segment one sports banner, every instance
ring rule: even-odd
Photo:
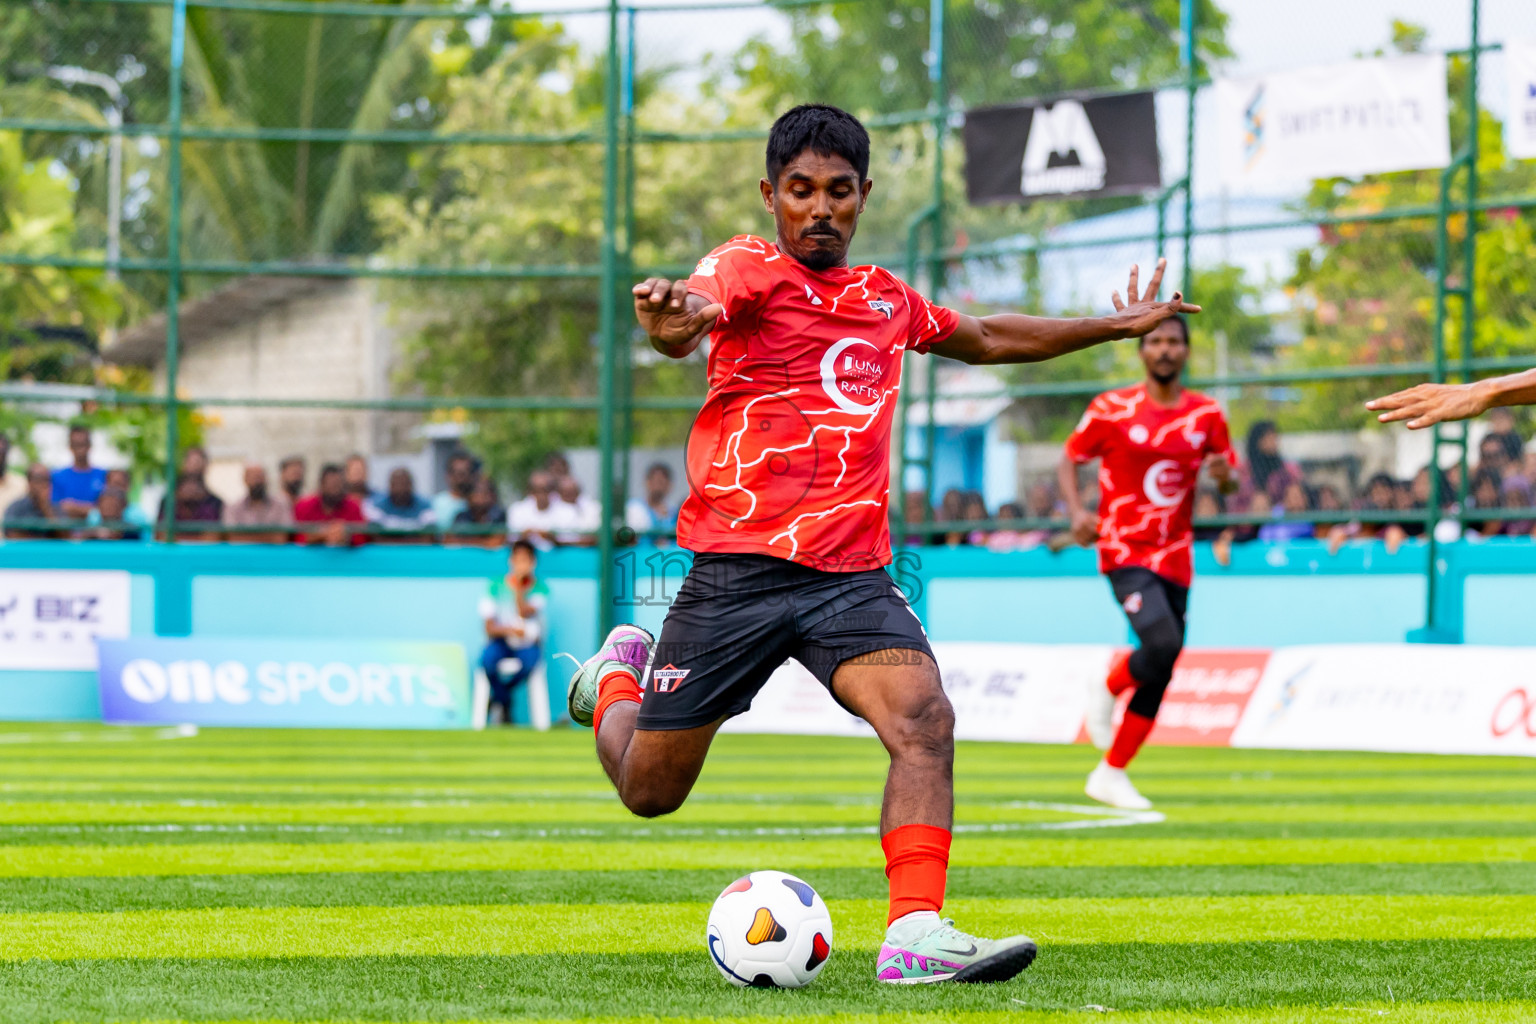
[[[93,670],[97,668],[97,639],[128,637],[130,629],[130,573],[118,571],[0,570],[0,670],[39,669]]]
[[[99,682],[103,720],[116,723],[189,724],[213,726],[407,728],[467,729],[472,727],[470,678],[462,645],[439,643],[203,638],[144,638],[100,643]]]
[[[1508,110],[1504,124],[1504,138],[1506,150],[1511,157],[1518,159],[1536,158],[1536,40],[1507,40],[1503,47],[1508,89]]]
[[[1161,186],[1154,95],[1150,91],[1119,95],[1084,98],[1066,97],[971,110],[966,115],[964,130],[968,198],[974,204],[1031,202],[1036,199],[1074,195],[1114,195],[1155,190]]]
[[[1446,58],[1437,54],[1365,59],[1250,78],[1218,80],[1215,84],[1216,126],[1223,183],[1238,187],[1291,184],[1311,179],[1437,168],[1450,163]]]

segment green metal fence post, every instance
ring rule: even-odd
[[[1199,0],[1181,0],[1181,61],[1185,75],[1186,117],[1185,175],[1183,185],[1183,204],[1181,290],[1185,296],[1189,296],[1192,280],[1193,195],[1193,166],[1195,155],[1194,136],[1196,125],[1196,103],[1197,85],[1195,55],[1196,5]]]
[[[166,418],[166,492],[162,503],[164,535],[168,543],[175,543],[175,493],[177,488],[179,435],[179,400],[177,395],[179,368],[179,310],[181,282],[182,144],[183,90],[186,20],[186,0],[175,0],[172,11],[170,66],[169,70],[168,197],[167,257],[168,265],[166,320],[166,366],[164,411]]]
[[[934,136],[933,190],[931,225],[932,248],[929,277],[929,296],[934,301],[939,301],[944,284],[945,143],[948,130],[949,112],[945,58],[945,19],[947,0],[930,0],[931,101]],[[926,420],[924,430],[927,470],[925,474],[926,505],[931,510],[935,504],[937,359],[929,356],[926,368]]]
[[[1462,300],[1462,329],[1459,367],[1462,380],[1470,379],[1472,368],[1475,254],[1478,129],[1477,67],[1480,55],[1480,1],[1472,0],[1468,84],[1465,101],[1469,118],[1468,142],[1441,174],[1437,222],[1435,323],[1433,341],[1433,378],[1438,384],[1447,380],[1446,328],[1449,315],[1448,300],[1453,294]],[[1433,428],[1430,450],[1430,499],[1424,516],[1427,537],[1425,626],[1409,632],[1407,639],[1412,642],[1447,643],[1461,641],[1460,617],[1450,606],[1458,596],[1443,592],[1440,547],[1436,529],[1443,497],[1441,475],[1438,470],[1441,450],[1446,444],[1458,448],[1457,520],[1462,523],[1467,491],[1468,425],[1461,423],[1452,437],[1440,424]],[[1462,252],[1464,264],[1460,285],[1449,285],[1451,256],[1449,221],[1453,207],[1451,193],[1458,170],[1467,170],[1466,221]]]
[[[615,405],[618,263],[616,235],[618,224],[617,196],[619,171],[619,88],[621,72],[619,44],[620,5],[617,0],[609,0],[604,117],[604,178],[599,341],[601,346],[600,375],[601,403],[599,433],[600,465],[599,469],[601,521],[597,540],[599,584],[598,624],[604,634],[614,623],[614,525],[615,517],[613,457],[617,414]]]

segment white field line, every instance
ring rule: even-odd
[[[198,735],[198,727],[191,723],[176,726],[151,730],[129,729],[94,732],[71,731],[56,733],[0,733],[0,744],[45,743],[87,743],[128,742],[144,740],[164,740],[194,737]]]

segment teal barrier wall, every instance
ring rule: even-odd
[[[475,608],[488,579],[505,571],[503,551],[383,545],[337,550],[247,545],[123,544],[26,541],[0,544],[0,569],[117,569],[132,573],[133,635],[376,639],[459,642],[473,664],[484,641]],[[1332,557],[1319,542],[1237,547],[1232,567],[1217,567],[1206,546],[1196,546],[1197,581],[1191,598],[1190,643],[1205,646],[1271,646],[1302,643],[1401,641],[1424,620],[1426,547],[1412,542],[1391,556],[1376,542],[1351,544]],[[968,547],[901,550],[891,570],[936,641],[1123,642],[1130,636],[1089,551],[993,553]],[[1440,598],[1469,643],[1508,645],[1536,644],[1536,544],[1521,539],[1442,545]],[[543,554],[539,568],[552,593],[547,654],[565,651],[582,658],[596,647],[597,558],[592,549],[562,549]],[[0,672],[0,717],[15,719],[89,719],[100,715],[92,672]],[[615,569],[618,617],[657,630],[690,560],[679,549],[632,548],[620,553]],[[552,709],[564,707],[564,661],[549,672]]]

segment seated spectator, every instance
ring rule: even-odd
[[[548,453],[543,462],[541,468],[550,474],[553,479],[557,481],[571,475],[570,466],[568,460],[564,454],[558,451]]]
[[[1226,567],[1231,565],[1231,547],[1236,537],[1235,528],[1217,525],[1202,525],[1202,521],[1223,516],[1226,512],[1225,498],[1217,489],[1202,486],[1196,494],[1192,512],[1194,523],[1193,538],[1196,542],[1211,542],[1213,555],[1219,566]]]
[[[307,467],[304,457],[299,455],[290,455],[279,461],[279,475],[280,489],[287,498],[290,505],[298,501],[302,495],[307,474]]]
[[[100,494],[97,505],[86,520],[90,526],[79,535],[86,539],[136,541],[144,538],[145,530],[127,521],[125,513],[129,507],[127,492],[114,486],[106,486]]]
[[[556,544],[579,546],[591,546],[596,544],[595,532],[600,528],[601,509],[598,503],[582,495],[580,484],[574,477],[566,476],[557,479],[556,488],[558,500],[554,502],[556,523],[561,530],[554,535]]]
[[[27,485],[26,493],[8,506],[4,512],[5,534],[8,538],[49,538],[61,536],[60,532],[39,528],[33,524],[60,519],[52,499],[55,477],[42,463],[34,463],[29,467],[26,475]]]
[[[1249,479],[1254,490],[1265,492],[1272,501],[1280,501],[1287,485],[1293,480],[1300,481],[1303,476],[1297,466],[1284,460],[1280,453],[1278,428],[1271,420],[1254,422],[1248,433],[1246,443]]]
[[[910,526],[933,521],[927,505],[927,496],[923,490],[913,490],[905,492],[903,509],[905,522]],[[903,539],[904,546],[926,545],[932,542],[932,536],[924,533],[914,532],[906,535]]]
[[[382,497],[383,495],[372,490],[368,483],[368,463],[366,457],[357,452],[347,457],[344,464],[344,478],[347,493],[358,501],[366,510],[370,502]]]
[[[957,488],[950,488],[942,497],[935,519],[939,522],[948,523],[957,522],[963,519],[966,497],[965,492]],[[943,543],[949,546],[957,546],[965,543],[965,536],[963,532],[956,531],[943,534],[942,539]]]
[[[1490,467],[1485,467],[1478,470],[1472,477],[1468,493],[1468,504],[1471,509],[1481,512],[1500,509],[1503,505],[1502,482],[1497,473]],[[1504,524],[1501,519],[1482,519],[1472,523],[1467,531],[1484,538],[1498,535],[1503,532]]]
[[[84,520],[94,506],[105,484],[106,470],[90,465],[92,438],[90,427],[76,423],[69,428],[68,444],[72,457],[72,464],[54,471],[51,480],[51,502],[60,517]]]
[[[26,472],[16,472],[10,468],[11,441],[8,436],[0,433],[0,514],[14,502],[27,494]]]
[[[343,468],[336,464],[326,464],[321,468],[317,493],[301,498],[293,507],[294,524],[323,524],[321,528],[299,534],[299,539],[305,543],[338,547],[348,545],[359,546],[365,542],[364,533],[355,528],[366,523],[366,518],[361,507],[354,498],[346,493]]]
[[[467,451],[459,450],[449,456],[446,468],[446,487],[432,499],[435,522],[451,525],[459,512],[467,506],[467,500],[476,475],[475,459]]]
[[[227,538],[231,543],[260,543],[279,544],[287,542],[288,534],[285,530],[261,531],[259,527],[289,527],[293,521],[293,506],[284,493],[269,493],[266,471],[261,465],[247,465],[244,471],[244,483],[248,491],[243,499],[225,507],[222,524],[232,529]]]
[[[648,531],[675,531],[678,508],[668,500],[673,484],[672,470],[665,464],[657,462],[647,469],[644,482],[646,499],[630,499],[625,506],[626,525],[638,534],[644,534]],[[648,542],[655,546],[670,546],[671,542],[668,538],[650,537]]]
[[[536,578],[537,552],[531,543],[520,539],[513,542],[509,555],[509,570],[504,577],[491,581],[486,595],[481,599],[479,610],[488,642],[481,655],[480,664],[486,675],[491,693],[487,720],[510,724],[512,717],[512,691],[527,680],[539,663],[543,636],[543,618],[548,597],[547,587]],[[509,659],[515,659],[517,666],[504,665]],[[502,710],[498,720],[495,712],[498,707]]]
[[[527,496],[512,504],[508,510],[508,527],[512,535],[529,540],[537,548],[548,550],[554,543],[554,530],[559,524],[560,516],[553,498],[555,478],[546,471],[540,470],[530,475]]]
[[[476,481],[469,495],[466,508],[457,515],[450,527],[450,533],[466,534],[465,543],[489,547],[499,547],[504,541],[504,535],[499,528],[505,525],[507,514],[499,502],[494,481],[489,477],[482,474]]]
[[[1479,462],[1474,471],[1491,473],[1499,477],[1501,481],[1505,473],[1511,468],[1512,462],[1505,445],[1501,439],[1492,435],[1485,435],[1478,447]]]
[[[1502,507],[1507,510],[1532,509],[1532,489],[1520,475],[1511,474],[1504,479],[1501,491]],[[1529,519],[1507,520],[1502,533],[1507,536],[1532,536],[1536,523]]]
[[[1234,509],[1234,513],[1250,517],[1253,521],[1233,527],[1233,541],[1239,543],[1245,543],[1258,539],[1258,530],[1272,514],[1273,505],[1266,491],[1258,490],[1248,495],[1246,501],[1242,502],[1242,507]]]
[[[1510,466],[1519,466],[1523,460],[1525,443],[1516,429],[1515,417],[1510,409],[1503,407],[1496,407],[1488,412],[1489,433],[1483,437],[1485,441],[1492,437],[1502,445],[1507,459]]]
[[[218,541],[222,535],[218,530],[183,529],[181,524],[211,526],[222,526],[223,503],[208,492],[201,474],[178,476],[170,512],[177,526],[176,532],[178,539],[194,542],[199,541]],[[163,525],[167,520],[167,502],[163,498],[156,523],[161,524],[162,537],[164,533]]]
[[[398,467],[390,472],[388,492],[370,498],[364,508],[367,519],[380,529],[392,531],[421,531],[430,529],[437,523],[433,504],[414,492],[414,477],[405,467]],[[349,489],[348,496],[356,500],[356,493]]]
[[[1039,542],[1029,543],[1025,540],[1027,534],[1011,525],[1000,524],[999,528],[991,532],[985,539],[985,545],[988,550],[997,552],[1018,550],[1034,546]],[[1020,521],[1026,518],[1024,507],[1016,502],[1008,502],[999,506],[997,517],[1000,521]]]
[[[1314,533],[1313,522],[1296,517],[1304,516],[1312,510],[1312,498],[1305,484],[1297,478],[1287,482],[1283,491],[1281,506],[1275,513],[1276,520],[1260,526],[1258,539],[1269,542],[1285,542],[1312,537]]]
[[[971,522],[986,520],[990,518],[990,513],[987,508],[983,497],[979,492],[972,491],[966,492],[962,505],[962,519]],[[978,528],[967,531],[964,543],[978,546],[985,545],[988,536],[987,531]]]

